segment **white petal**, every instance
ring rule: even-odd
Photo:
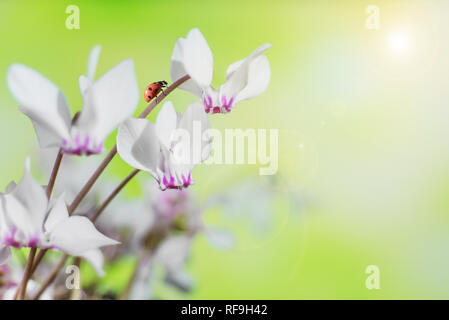
[[[6,263],[10,257],[11,255],[11,251],[9,247],[4,246],[0,246],[0,265]]]
[[[7,222],[5,219],[7,219],[4,206],[4,195],[2,194],[0,194],[0,240],[4,233],[8,231],[8,227]],[[1,248],[1,243],[0,246]]]
[[[139,267],[135,275],[135,278],[132,286],[130,290],[129,299],[132,300],[146,300],[150,298],[152,291],[152,287],[150,284],[150,279],[153,274],[152,257],[149,255],[142,257],[139,263]]]
[[[212,80],[213,70],[213,58],[211,50],[207,42],[201,32],[196,27],[187,34],[186,40],[182,49],[185,67],[187,72],[196,82],[202,86],[209,86]]]
[[[84,105],[79,119],[75,125],[78,131],[82,132],[98,143],[102,143],[112,130],[113,130],[121,123],[132,115],[137,107],[139,96],[137,83],[132,60],[128,59],[119,64],[105,74],[87,90],[84,99]]]
[[[41,295],[39,299],[40,300],[54,300],[54,289],[55,285],[53,284],[48,287],[45,290]],[[30,280],[28,283],[28,287],[27,291],[30,293],[30,297],[31,296],[36,293],[37,293],[40,288],[40,284],[37,282],[33,280]]]
[[[203,152],[207,150],[207,146],[211,143],[211,140],[203,139],[203,133],[210,128],[210,122],[202,104],[198,102],[194,102],[188,106],[181,118],[179,124],[179,128],[187,131],[190,135],[190,140],[187,146],[180,143],[173,147],[173,153],[178,154],[182,153],[178,148],[190,148],[189,153],[192,165],[200,163],[204,158]]]
[[[71,123],[71,119],[70,112],[65,97],[59,88],[49,80],[34,70],[21,64],[12,64],[8,70],[7,77],[7,81],[9,89],[14,97],[20,104],[20,110],[31,119],[35,128],[39,141],[41,147],[57,146],[61,145],[63,139],[68,139]]]
[[[99,45],[95,45],[91,50],[89,54],[88,64],[87,71],[87,78],[93,81],[97,67],[100,54],[101,50],[101,46]]]
[[[118,244],[118,242],[105,236],[96,229],[93,224],[88,218],[80,216],[71,216],[58,224],[54,228],[50,235],[50,242],[57,248],[71,255],[80,256],[89,251],[104,246]]]
[[[146,119],[127,119],[119,128],[117,136],[117,150],[122,159],[134,168],[146,171],[155,177],[156,177],[156,170],[158,166],[160,154],[160,144],[157,137],[154,124]]]
[[[200,98],[202,93],[202,88],[209,86],[212,80],[213,68],[213,58],[212,53],[208,44],[204,37],[198,29],[195,28],[190,31],[185,39],[183,38],[178,39],[173,52],[171,66],[171,74],[173,82],[186,75],[190,75],[191,79],[187,81],[182,85],[179,88],[193,93]]]
[[[174,236],[169,238],[162,242],[158,249],[156,253],[156,257],[164,266],[169,272],[174,273],[182,268],[186,261],[188,257],[190,249],[191,241],[189,237],[185,236]]]
[[[246,58],[235,62],[228,66],[228,68],[226,72],[226,78],[227,80],[231,77],[233,73],[241,67],[246,60]]]
[[[104,258],[102,252],[98,249],[93,249],[95,250],[91,250],[87,251],[81,255],[79,256],[81,257],[91,264],[92,266],[100,277],[104,277],[103,263],[104,265]]]
[[[230,65],[227,71],[227,82],[220,87],[220,97],[224,96],[228,99],[233,97],[237,102],[242,100],[251,98],[256,96],[263,92],[267,87],[270,79],[270,67],[266,58],[261,58],[262,53],[271,47],[271,44],[265,44],[256,49],[252,54],[243,60],[239,61]]]
[[[58,197],[58,198],[51,209],[45,222],[45,231],[48,232],[52,232],[57,225],[70,217],[68,213],[66,204],[64,200],[64,194]]]
[[[174,107],[171,101],[165,103],[159,112],[156,119],[155,128],[157,136],[159,140],[167,149],[171,149],[171,140],[173,131],[176,129],[178,120],[178,115],[174,108]]]
[[[16,188],[17,184],[13,181],[11,181],[7,186],[5,190],[6,193],[10,193],[11,192]]]

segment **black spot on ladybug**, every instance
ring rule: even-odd
[[[152,91],[152,88],[150,87],[147,89],[150,91]]]

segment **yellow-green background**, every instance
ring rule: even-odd
[[[260,44],[271,42],[274,46],[267,52],[272,68],[271,84],[266,92],[258,98],[240,103],[230,115],[212,117],[212,126],[219,128],[279,128],[279,173],[284,184],[276,198],[272,230],[257,233],[244,217],[235,220],[221,219],[216,211],[207,212],[207,220],[236,231],[237,243],[233,249],[223,252],[210,248],[203,237],[196,239],[188,269],[197,281],[194,291],[186,296],[164,288],[157,288],[159,296],[166,298],[264,298],[268,299],[327,298],[377,299],[382,298],[447,298],[449,293],[449,115],[448,108],[449,84],[448,0],[352,0],[268,1],[262,0],[188,1],[23,1],[1,0],[0,5],[0,184],[5,186],[12,179],[21,179],[24,159],[37,144],[30,121],[20,113],[6,86],[5,76],[8,64],[21,62],[38,70],[58,85],[66,95],[73,111],[80,109],[82,103],[77,83],[78,76],[85,73],[88,52],[95,43],[103,45],[97,77],[124,58],[134,59],[140,89],[157,80],[169,80],[170,59],[175,40],[194,27],[201,28],[214,54],[214,86],[224,81],[226,66],[246,56]],[[257,166],[223,166],[201,166],[195,170],[196,185],[192,188],[202,199],[230,189],[251,178],[259,179]],[[71,3],[80,7],[80,30],[65,29],[66,8]],[[381,290],[368,290],[365,286],[367,265],[379,265]],[[365,27],[367,5],[379,5],[381,30],[369,30]],[[393,51],[389,40],[398,30],[409,37],[410,46],[402,52]],[[189,93],[177,92],[169,96],[180,112],[194,99]],[[305,199],[301,213],[285,199],[285,190],[297,192]],[[106,174],[119,178],[124,177],[130,169],[117,158]],[[132,183],[128,196],[140,195],[137,183]],[[145,105],[143,99],[138,106],[140,111]],[[113,144],[114,136],[110,136],[108,147]],[[48,178],[41,175],[42,183]]]

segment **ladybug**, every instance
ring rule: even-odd
[[[145,101],[148,103],[149,102],[161,92],[163,87],[164,88],[167,87],[167,82],[165,81],[158,81],[160,82],[155,82],[147,86],[147,87],[144,94]]]

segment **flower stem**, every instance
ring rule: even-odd
[[[102,162],[77,195],[68,208],[69,215],[72,215],[81,202],[90,190],[96,181],[107,166],[115,156],[117,152],[117,148],[115,144],[114,146]]]
[[[91,219],[92,222],[95,222],[99,216],[109,204],[133,177],[140,171],[139,169],[135,169],[118,185],[108,197],[97,210]]]

